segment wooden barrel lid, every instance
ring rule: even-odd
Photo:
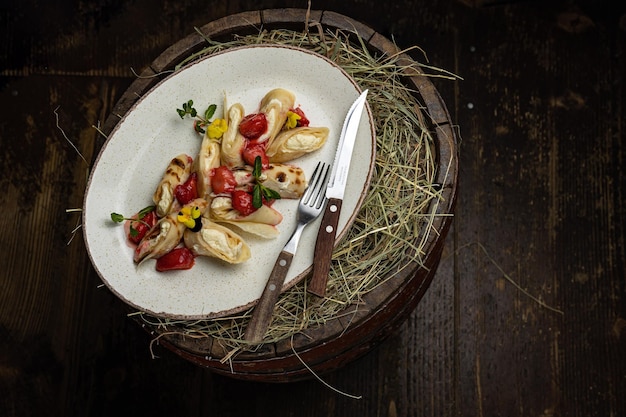
[[[368,352],[399,326],[414,309],[430,285],[439,262],[445,238],[451,222],[455,204],[458,167],[457,148],[457,137],[444,102],[429,78],[416,71],[405,78],[419,94],[419,101],[432,124],[437,148],[437,162],[439,166],[437,182],[442,185],[443,203],[436,207],[436,215],[431,227],[437,233],[430,233],[421,266],[409,259],[393,280],[386,280],[374,290],[363,295],[363,304],[348,306],[342,313],[322,326],[306,329],[290,338],[271,344],[266,344],[254,352],[241,352],[225,361],[229,352],[209,337],[186,337],[181,334],[160,334],[158,329],[142,321],[141,325],[152,334],[159,336],[159,343],[185,359],[219,373],[242,379],[272,382],[285,382],[311,378],[312,374],[308,367],[320,374],[334,370]],[[331,11],[311,11],[303,9],[279,9],[239,13],[211,22],[200,28],[199,32],[214,40],[228,39],[235,35],[258,34],[258,28],[270,29],[291,29],[301,31],[311,22],[319,23],[323,29],[341,30],[359,37],[373,51],[391,56],[401,52],[392,42],[369,27],[346,16]],[[162,78],[161,74],[172,69],[183,60],[206,46],[206,39],[197,32],[172,45],[150,64],[125,92],[102,127],[102,131],[108,135],[135,102]],[[397,65],[412,62],[412,57],[401,53]]]

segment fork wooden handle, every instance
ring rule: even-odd
[[[306,290],[310,293],[323,298],[325,294],[335,240],[342,203],[342,199],[330,198],[327,203],[324,214],[321,222],[315,247],[312,277]]]
[[[261,342],[271,322],[275,305],[281,293],[282,288],[294,255],[283,250],[278,256],[265,288],[257,305],[255,306],[251,320],[248,324],[244,335],[244,339],[250,342],[257,343]]]

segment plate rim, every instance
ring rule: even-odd
[[[243,304],[230,309],[202,314],[182,314],[159,311],[141,306],[121,293],[112,285],[98,266],[93,256],[88,237],[87,214],[87,202],[91,188],[94,175],[107,147],[129,114],[134,111],[147,96],[151,94],[167,81],[184,70],[220,55],[234,53],[243,50],[262,48],[273,49],[284,49],[307,54],[322,60],[342,73],[346,80],[350,82],[359,95],[363,90],[354,79],[340,65],[326,57],[314,51],[290,45],[276,44],[253,44],[228,48],[191,61],[161,79],[138,97],[119,119],[108,134],[91,166],[85,189],[82,205],[81,226],[83,230],[83,239],[90,262],[99,278],[111,292],[125,304],[142,312],[156,317],[183,320],[194,320],[215,319],[246,311],[258,303],[260,296],[249,303]],[[368,101],[366,101],[364,115],[367,121],[371,146],[370,158],[366,177],[354,210],[350,214],[343,228],[337,235],[333,246],[336,247],[349,231],[361,210],[371,184],[371,180],[375,170],[376,150],[376,135],[375,122],[371,108]],[[282,286],[281,294],[298,284],[311,273],[313,264]]]

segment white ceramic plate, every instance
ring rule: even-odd
[[[218,105],[216,116],[222,114],[224,93],[229,104],[242,103],[247,113],[257,112],[260,99],[270,90],[279,87],[291,90],[296,96],[296,106],[301,106],[313,126],[327,126],[330,130],[329,139],[322,149],[291,162],[303,168],[308,179],[319,159],[332,164],[344,117],[361,90],[342,69],[319,55],[301,49],[279,46],[254,46],[228,50],[208,57],[184,68],[162,81],[139,100],[112,132],[101,151],[91,173],[84,202],[83,217],[83,231],[89,255],[96,270],[109,289],[129,305],[156,316],[186,319],[213,318],[241,311],[253,305],[260,297],[275,260],[295,226],[296,200],[278,200],[274,207],[283,214],[279,237],[267,241],[242,234],[251,247],[252,258],[243,264],[231,265],[214,259],[197,257],[195,266],[189,270],[160,273],[155,270],[154,261],[145,262],[139,268],[132,262],[133,251],[126,241],[124,227],[111,221],[110,212],[130,215],[152,203],[151,197],[169,161],[178,154],[185,153],[195,158],[202,139],[193,131],[191,119],[181,120],[176,111],[190,98],[200,113],[212,102]],[[373,168],[375,140],[371,111],[368,106],[362,117],[345,197],[339,223],[339,236],[343,235],[356,214],[367,189]],[[305,229],[283,289],[289,288],[304,277],[312,265],[314,246],[320,222],[319,218]]]

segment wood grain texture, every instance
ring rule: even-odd
[[[88,168],[56,125],[55,108],[61,129],[89,162],[102,139],[92,126],[104,122],[125,90],[138,81],[132,72],[143,73],[157,56],[197,28],[230,14],[269,8],[305,6],[296,1],[221,2],[142,0],[126,3],[103,0],[46,3],[30,0],[0,6],[0,102],[4,113],[0,126],[1,244],[0,281],[0,416],[58,415],[315,416],[626,416],[626,324],[624,156],[626,12],[619,2],[599,1],[537,2],[399,1],[391,3],[362,0],[316,1],[312,7],[347,15],[368,25],[403,48],[419,44],[428,58],[413,50],[411,57],[459,74],[463,81],[433,80],[462,135],[459,189],[455,221],[434,280],[415,310],[387,341],[360,359],[323,377],[334,388],[362,397],[357,400],[335,392],[315,380],[286,384],[239,381],[201,369],[164,348],[126,315],[127,309],[103,287],[90,265],[80,234],[68,244],[79,215],[65,210],[80,207]]]
[[[324,297],[326,292],[328,276],[330,269],[337,228],[343,200],[332,198],[327,201],[320,225],[314,251],[314,261],[312,274],[307,286],[307,291],[319,297]]]
[[[274,315],[275,306],[281,292],[285,279],[293,258],[294,254],[283,250],[279,254],[272,270],[260,299],[253,311],[252,317],[248,323],[244,335],[244,339],[248,341],[258,343],[262,341],[265,335]]]

